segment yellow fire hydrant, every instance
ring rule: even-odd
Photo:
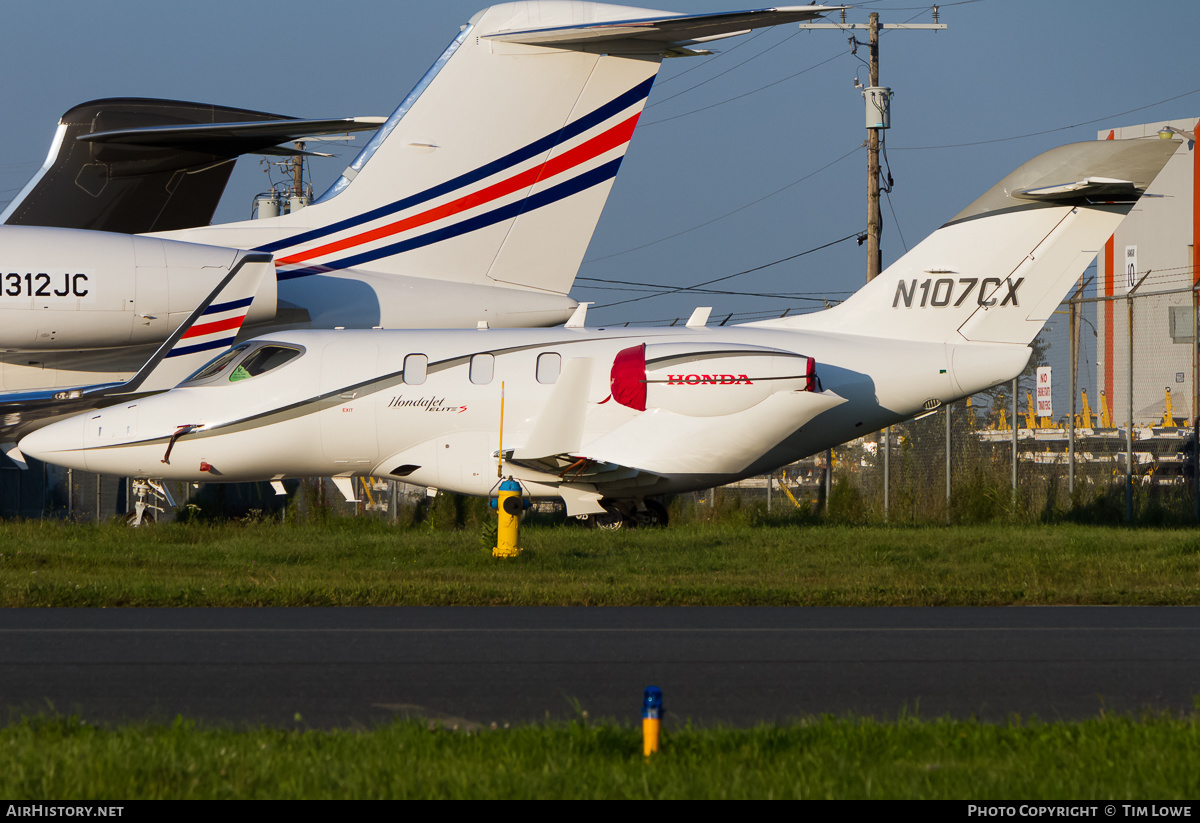
[[[498,513],[497,544],[493,549],[493,556],[504,558],[516,557],[521,550],[518,545],[519,516],[524,506],[521,485],[510,477],[500,484],[498,497],[492,500],[492,506],[496,508]]]

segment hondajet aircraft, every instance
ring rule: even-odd
[[[22,439],[20,449],[50,463],[117,475],[210,482],[268,480],[308,476],[378,476],[471,495],[488,495],[497,483],[497,468],[518,480],[532,497],[560,497],[571,515],[661,513],[658,495],[711,487],[764,472],[1014,378],[1027,364],[1032,339],[1178,146],[1169,140],[1079,142],[1046,152],[1015,170],[842,304],[818,313],[728,327],[709,328],[702,310],[683,328],[587,328],[577,316],[563,328],[411,331],[365,330],[279,332],[235,345],[171,391],[58,421]],[[190,338],[160,351],[164,363]],[[203,321],[185,335],[207,333]]]
[[[574,0],[527,0],[488,7],[473,16],[331,187],[308,207],[275,217],[137,236],[22,225],[0,225],[0,390],[59,388],[128,378],[249,250],[273,255],[276,275],[262,280],[247,324],[258,332],[282,328],[447,328],[552,326],[566,321],[578,304],[567,295],[664,56],[701,53],[688,47],[762,27],[812,19],[841,6],[803,6],[692,16]],[[78,136],[92,154],[67,187],[78,197],[57,207],[85,211],[130,172],[152,172],[184,148],[226,164],[224,152],[289,133],[289,120],[252,120],[199,127],[194,123],[131,127],[145,112],[109,101],[91,109],[115,119],[101,131]],[[35,221],[34,205],[50,208],[32,187],[6,215]],[[51,174],[69,129],[61,125],[44,174]],[[299,135],[319,127],[319,121],[301,121]],[[0,431],[0,442],[21,433]]]

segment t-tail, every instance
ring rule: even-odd
[[[1176,141],[1154,140],[1080,142],[1052,149],[1022,165],[839,306],[820,313],[761,324],[937,343],[993,343],[1028,346],[1180,144]]]
[[[815,18],[836,7],[809,6],[696,16],[570,0],[532,0],[489,7],[473,16],[334,185],[308,208],[280,217],[191,230],[184,239],[274,253],[281,281],[349,269],[486,285],[508,285],[564,294],[570,289],[664,55],[689,53],[686,45],[746,32],[754,28]]]

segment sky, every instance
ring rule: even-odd
[[[596,303],[588,319],[610,324],[685,319],[695,306],[712,306],[714,318],[748,319],[809,309],[842,299],[865,282],[865,248],[846,238],[865,230],[867,181],[863,100],[853,81],[867,78],[865,47],[852,55],[846,32],[800,31],[793,24],[713,44],[714,56],[665,60],[571,294]],[[881,83],[895,91],[886,157],[895,186],[883,202],[885,267],[1026,159],[1062,143],[1094,139],[1101,128],[1200,116],[1200,77],[1193,58],[1200,6],[1195,0],[970,0],[939,4],[944,31],[885,31],[881,40]],[[485,6],[481,0],[400,1],[214,0],[199,5],[153,0],[5,3],[7,81],[0,88],[0,205],[13,197],[43,162],[59,115],[78,102],[112,96],[168,97],[311,117],[389,115],[472,14]],[[242,158],[217,216],[218,223],[248,218],[253,194],[269,187],[257,157]],[[861,23],[875,10],[885,23],[932,22],[930,8],[909,0],[876,0],[855,5],[846,19]],[[361,140],[311,167],[315,188],[322,192],[356,153]],[[657,7],[676,13],[704,13],[756,7],[712,0],[661,0]],[[727,294],[698,294],[678,289],[748,271],[710,286]],[[614,285],[615,280],[651,284],[652,289]]]

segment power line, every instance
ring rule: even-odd
[[[846,55],[846,52],[840,52],[827,59],[802,70],[773,82],[744,93],[713,104],[676,115],[648,122],[642,124],[642,129],[657,125],[714,108],[757,93],[808,72]]]
[[[1110,120],[1200,93],[1200,88],[1191,91],[1146,105],[1098,118],[1048,130],[1001,138],[963,143],[933,146],[905,147],[892,147],[897,151],[931,150],[975,146],[1009,141],[1044,135]]]
[[[764,27],[747,38],[740,41],[732,47],[716,54],[712,60],[701,60],[691,67],[661,81],[656,80],[655,87],[660,88],[695,70],[706,67],[746,45],[771,31],[771,27]],[[656,101],[645,107],[650,108],[662,101]],[[698,87],[708,81],[703,81],[689,89]]]
[[[648,299],[652,297],[663,296],[691,289],[696,289],[739,276],[761,270],[824,249],[853,238],[857,238],[862,232],[856,232],[842,238],[775,261],[738,272],[692,285],[666,289],[656,294],[648,294],[643,296],[596,306],[595,308],[607,308]],[[575,279],[592,280],[595,278],[580,278]]]
[[[814,176],[847,158],[862,149],[860,145],[820,168],[790,183],[755,200],[745,204],[731,211],[692,227],[652,241],[614,253],[598,257],[589,258],[583,261],[583,265],[609,259],[646,248],[686,234],[714,223],[733,215],[780,193]]]
[[[705,85],[764,55],[800,34],[798,29],[787,37],[773,44],[768,47],[723,71],[695,85],[646,106],[648,109],[676,98]]]

